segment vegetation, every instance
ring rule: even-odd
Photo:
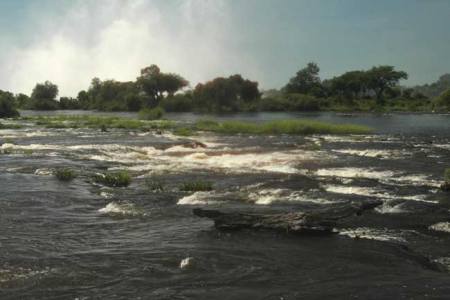
[[[61,181],[65,181],[65,182],[73,180],[77,176],[74,170],[73,170],[69,168],[60,168],[55,171],[54,174],[57,179]]]
[[[213,190],[213,185],[211,182],[207,181],[204,181],[198,180],[196,181],[191,181],[182,183],[181,187],[180,185],[180,190],[183,191],[209,191]]]
[[[61,115],[57,116],[48,116],[26,117],[22,119],[34,122],[37,125],[44,126],[48,128],[94,128],[103,130],[103,131],[109,128],[113,128],[133,130],[139,130],[162,129],[168,128],[173,126],[173,122],[165,120],[155,121],[148,121],[119,117],[80,115]]]
[[[197,122],[195,127],[200,130],[210,131],[228,134],[292,134],[296,135],[319,134],[363,134],[370,133],[371,129],[364,126],[345,124],[333,124],[321,122],[305,120],[281,120],[262,123],[258,123],[235,121],[227,121],[222,123],[218,123],[213,121],[201,121]]]
[[[198,110],[209,112],[232,112],[241,110],[241,108],[254,104],[254,102],[260,98],[260,93],[258,87],[258,83],[243,79],[242,76],[237,74],[226,78],[217,78],[204,84],[198,84],[195,88],[193,95]]]
[[[37,84],[33,90],[30,98],[25,108],[36,110],[55,110],[59,108],[59,104],[56,98],[59,92],[58,86],[50,82],[51,81],[47,81],[41,84]]]
[[[407,73],[388,65],[375,66],[366,70],[351,70],[333,78],[320,79],[320,68],[317,63],[311,62],[302,68],[279,90],[271,90],[260,93],[258,82],[243,78],[239,73],[226,77],[218,77],[206,82],[197,84],[193,89],[189,89],[189,82],[180,75],[173,73],[163,73],[156,64],[143,68],[135,81],[121,82],[113,80],[102,80],[94,78],[87,90],[80,91],[76,98],[62,97],[57,100],[58,86],[48,81],[36,85],[29,97],[23,94],[14,95],[3,91],[0,96],[0,115],[17,116],[15,108],[40,110],[71,109],[110,111],[139,111],[141,119],[152,120],[161,118],[164,111],[171,112],[206,112],[221,113],[247,111],[363,111],[371,112],[410,111],[440,111],[445,112],[450,110],[447,92],[450,88],[450,74],[443,75],[436,83],[409,88],[400,86],[401,81],[409,78]]]
[[[111,187],[124,187],[128,186],[131,182],[131,177],[130,175],[127,171],[123,170],[121,171],[104,173],[100,174],[96,174],[93,178],[95,182],[101,184]]]
[[[145,106],[152,107],[157,106],[164,97],[165,94],[172,96],[178,91],[183,88],[187,86],[189,82],[179,75],[170,73],[162,73],[157,65],[152,65],[141,70],[141,74],[137,79],[137,84],[147,96],[148,101]]]
[[[447,168],[444,172],[444,183],[442,184],[441,189],[445,191],[450,191],[450,168]]]
[[[444,179],[446,182],[450,183],[450,168],[447,168],[444,173]]]
[[[161,107],[156,107],[152,109],[148,108],[145,108],[139,111],[139,119],[146,120],[157,120],[162,118],[165,112],[164,111]]]
[[[20,116],[16,108],[15,99],[14,100],[14,95],[8,92],[5,92],[0,90],[0,118],[8,118]],[[0,127],[1,129],[1,125],[0,123]]]
[[[151,178],[146,178],[145,181],[146,186],[147,186],[150,191],[164,191],[164,186],[162,182],[155,180]]]

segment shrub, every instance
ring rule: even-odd
[[[195,181],[185,182],[181,185],[180,190],[183,191],[209,191],[213,190],[213,184],[210,182],[206,181],[202,181],[198,180],[199,181]]]
[[[450,168],[447,168],[444,172],[444,183],[441,185],[441,189],[444,191],[450,192]]]
[[[164,186],[162,182],[154,180],[151,178],[146,178],[145,183],[149,190],[154,191],[164,191]]]
[[[131,182],[131,177],[127,171],[123,170],[122,171],[103,173],[94,175],[94,178],[93,178],[95,182],[101,184],[111,187],[124,187],[128,186]]]
[[[237,121],[228,121],[212,126],[205,127],[197,125],[197,127],[201,127],[203,130],[207,130],[217,132],[228,134],[292,134],[296,135],[319,134],[364,134],[372,132],[370,128],[363,126],[347,124],[335,124],[306,120],[279,120],[263,123],[257,123]]]
[[[11,93],[5,92],[4,92],[0,90],[0,118],[7,118],[18,117],[20,113],[16,110],[14,101],[14,97]]]
[[[180,94],[176,94],[178,95],[169,96],[161,101],[161,106],[165,111],[172,112],[188,112],[193,110],[193,101],[191,96],[190,95]]]
[[[448,109],[450,109],[450,89],[447,90],[441,94],[437,100],[437,105],[440,106],[444,107]]]
[[[162,118],[165,112],[164,111],[161,107],[157,107],[152,109],[147,108],[141,109],[138,114],[140,119],[145,120],[157,120]]]
[[[77,177],[75,171],[69,168],[59,168],[61,169],[57,169],[54,174],[57,179],[61,181],[70,181]]]
[[[309,95],[299,94],[287,94],[279,95],[275,97],[265,98],[261,99],[259,106],[260,110],[265,111],[316,111],[320,109],[320,99]]]

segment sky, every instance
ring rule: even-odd
[[[450,73],[450,1],[446,0],[191,0],[0,0],[0,89],[29,94],[36,83],[50,80],[59,86],[61,96],[76,96],[79,91],[88,88],[92,78],[111,79],[123,81],[135,80],[142,68],[156,63],[163,72],[175,72],[189,80],[192,86],[217,77],[240,73],[245,77],[259,82],[262,89],[280,88],[300,69],[312,60],[319,64],[323,80],[347,71],[366,69],[376,65],[388,64],[409,73],[409,79],[402,84],[411,85],[435,82],[443,73]]]

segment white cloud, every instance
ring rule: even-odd
[[[251,58],[242,54],[239,50],[239,41],[236,36],[227,2],[223,0],[189,0],[174,2],[170,6],[157,5],[155,1],[108,0],[86,1],[79,0],[69,8],[65,15],[43,18],[42,25],[29,45],[25,47],[16,47],[10,50],[0,71],[0,88],[29,94],[36,83],[49,80],[59,85],[61,95],[75,96],[77,92],[88,87],[92,77],[99,77],[103,79],[134,80],[138,75],[140,69],[153,63],[158,64],[163,71],[179,73],[191,81],[192,85],[215,77],[240,72],[256,81],[261,74],[257,65]]]

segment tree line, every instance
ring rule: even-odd
[[[143,68],[135,81],[122,82],[114,80],[101,80],[95,77],[87,89],[79,92],[76,98],[66,97],[58,98],[59,90],[57,85],[48,81],[36,84],[30,96],[0,91],[0,117],[17,115],[17,109],[43,110],[72,109],[110,111],[139,111],[145,109],[161,108],[166,111],[180,112],[185,111],[213,112],[266,111],[311,111],[324,110],[347,111],[402,110],[416,111],[421,110],[441,110],[448,111],[450,107],[450,82],[445,74],[436,84],[410,88],[401,87],[400,82],[408,78],[408,74],[391,66],[375,66],[367,70],[353,70],[333,78],[322,80],[320,76],[320,67],[312,61],[301,69],[281,88],[277,90],[260,91],[258,82],[243,78],[240,74],[217,78],[197,85],[192,89],[188,81],[179,74],[162,72],[156,64]],[[438,95],[430,93],[429,89],[439,89]]]

